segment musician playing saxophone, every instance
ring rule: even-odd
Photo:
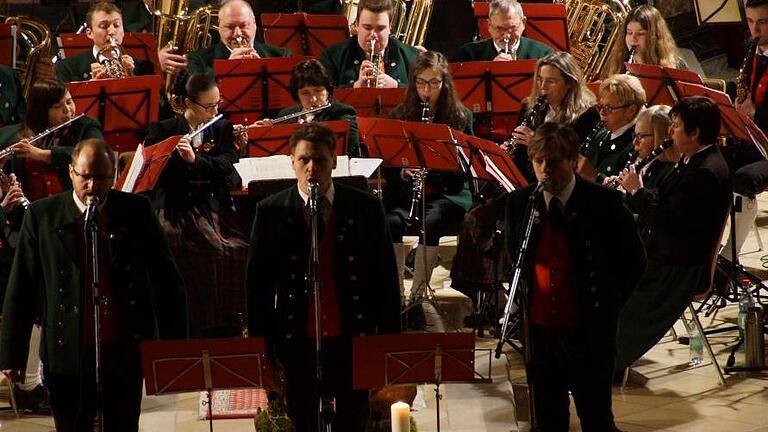
[[[93,41],[92,49],[71,57],[64,58],[57,62],[55,66],[57,76],[64,82],[83,81],[95,79],[117,78],[109,75],[108,71],[104,64],[106,59],[102,52],[104,48],[110,45],[110,39],[122,46],[125,31],[123,27],[121,10],[112,2],[99,2],[92,5],[86,15],[86,36]],[[154,65],[149,61],[137,59],[123,52],[119,60],[127,75],[149,75],[154,73]]]
[[[329,101],[331,105],[319,112],[302,115],[292,120],[301,123],[308,123],[314,121],[348,120],[350,125],[347,152],[348,156],[363,156],[362,149],[359,144],[356,110],[351,106],[344,104],[333,99],[333,86],[330,78],[324,66],[318,60],[310,59],[298,63],[294,66],[290,82],[291,97],[300,104],[280,110],[275,117],[279,118],[326,105]],[[268,118],[254,122],[252,126],[260,127],[271,126],[274,122]]]
[[[160,177],[152,198],[162,229],[165,233],[184,280],[189,300],[190,337],[221,337],[238,335],[241,328],[236,314],[244,312],[244,268],[247,243],[228,191],[241,183],[233,165],[237,160],[232,123],[225,119],[220,119],[192,139],[185,135],[210,122],[218,113],[220,93],[215,81],[206,74],[191,75],[183,87],[180,83],[173,92],[184,96],[185,111],[181,115],[150,125],[145,143],[151,145],[173,136],[183,135]]]
[[[39,81],[31,87],[24,122],[0,129],[0,149],[12,147],[12,154],[5,163],[4,170],[9,173],[14,173],[21,183],[25,185],[27,195],[31,201],[55,194],[71,187],[68,169],[71,153],[75,145],[85,138],[103,138],[101,126],[96,119],[84,116],[30,144],[29,139],[45,131],[63,124],[75,117],[76,109],[74,102],[65,84],[56,78]]]

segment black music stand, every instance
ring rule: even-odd
[[[253,127],[248,129],[248,140],[243,153],[247,157],[262,157],[276,155],[290,155],[290,147],[288,141],[289,138],[295,130],[302,126],[296,123],[282,124],[269,127]],[[349,135],[349,120],[333,120],[335,121],[322,122],[333,131],[336,138],[336,155],[346,155],[347,151]]]
[[[109,143],[113,150],[121,152],[134,150],[140,140],[139,138],[148,128],[150,124],[157,121],[159,110],[160,87],[161,79],[159,75],[137,76],[120,79],[107,79],[67,83],[67,86],[75,102],[78,111],[97,119],[102,125],[105,141]]]
[[[220,112],[226,113],[233,124],[250,124],[264,117],[269,117],[278,110],[295,104],[290,92],[290,80],[293,68],[297,63],[310,57],[293,56],[295,57],[280,58],[221,60],[214,60],[214,69],[221,93],[221,101]]]
[[[568,27],[567,12],[565,4],[553,4],[521,3],[522,8],[526,19],[524,36],[548,45],[556,51],[570,52],[570,40],[568,36]],[[479,39],[489,38],[488,25],[489,2],[473,2],[474,14],[477,26]]]
[[[156,41],[152,33],[137,32],[135,33],[125,33],[122,45],[125,50],[125,53],[137,59],[144,60],[151,62],[153,66],[153,73],[160,73]],[[57,38],[59,49],[59,58],[71,57],[76,55],[93,49],[93,41],[87,37],[84,33],[61,33]]]
[[[451,70],[457,94],[464,105],[470,109],[479,123],[476,129],[476,134],[484,138],[494,140],[503,140],[508,138],[516,126],[522,101],[530,94],[533,84],[532,80],[536,63],[534,59],[509,62],[481,62],[451,63]]]
[[[211,395],[214,389],[253,388],[274,388],[277,384],[271,374],[266,357],[265,343],[263,338],[224,338],[220,339],[202,339],[141,342],[142,363],[147,395],[157,395],[206,390],[208,397],[209,430],[213,432],[213,420]]]
[[[277,13],[261,13],[261,19],[265,42],[269,44],[290,49],[294,54],[308,56],[319,57],[324,49],[349,38],[349,26],[345,17],[341,15],[309,15],[303,12],[289,14]]]
[[[440,432],[440,384],[447,382],[491,382],[490,371],[491,367],[490,350],[476,350],[474,333],[437,333],[429,334],[420,333],[414,334],[367,336],[353,338],[353,388],[357,390],[373,389],[403,384],[418,384],[427,383],[435,385],[437,431]],[[488,374],[484,376],[475,370],[475,355],[476,351],[488,351]]]
[[[341,88],[334,90],[334,98],[338,101],[355,107],[358,117],[373,117],[388,118],[389,112],[404,101],[406,88]]]

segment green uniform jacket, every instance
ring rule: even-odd
[[[483,39],[483,40],[467,43],[461,46],[451,62],[489,61],[493,60],[498,54],[492,39]],[[539,59],[553,52],[552,48],[546,45],[531,39],[525,37],[521,37],[520,44],[518,48],[517,55],[517,60],[532,59]]]
[[[12,69],[4,65],[0,65],[0,118],[1,126],[15,124],[22,122],[26,110],[26,106],[21,87]]]
[[[307,340],[308,299],[305,275],[309,255],[308,228],[304,218],[304,204],[295,185],[260,202],[257,206],[251,236],[246,281],[249,335],[266,337],[270,346],[282,342]],[[398,333],[400,329],[400,304],[397,272],[388,224],[380,201],[366,192],[336,183],[333,210],[335,224],[334,269],[336,292],[341,320],[342,337]]]
[[[357,81],[361,62],[366,59],[365,53],[359,46],[355,35],[346,40],[325,49],[321,54],[320,61],[325,66],[334,85],[341,88],[350,87]],[[410,66],[419,54],[418,49],[405,44],[390,36],[384,55],[384,67],[386,74],[397,80],[400,87],[407,87]]]
[[[598,173],[596,180],[597,183],[602,184],[605,178],[611,176],[618,175],[626,166],[631,157],[633,150],[633,136],[634,128],[631,127],[616,139],[610,139],[610,132],[605,129],[598,132],[590,141],[584,150],[584,154]]]
[[[91,63],[98,63],[93,54],[92,49],[73,56],[62,59],[55,64],[55,68],[57,77],[66,83],[78,81],[86,81],[91,79]],[[140,76],[143,75],[150,75],[154,74],[154,64],[150,61],[138,59],[134,57],[134,75]]]
[[[82,140],[92,138],[103,139],[102,127],[97,120],[89,116],[85,116],[72,123],[62,137],[59,145],[51,147],[51,165],[57,172],[65,189],[72,187],[68,169],[71,159],[71,154],[76,144]],[[20,140],[18,133],[22,125],[19,124],[0,128],[0,150],[16,143]],[[9,173],[14,173],[22,184],[26,183],[28,180],[25,176],[23,160],[12,155],[3,170]]]
[[[352,106],[341,103],[337,101],[331,101],[331,106],[320,112],[314,117],[313,121],[349,120],[349,135],[347,145],[347,155],[354,157],[361,157],[362,155],[359,142],[358,129],[356,118],[356,111]],[[299,112],[303,108],[299,105],[286,108],[278,112],[277,117],[283,116]]]
[[[214,67],[214,60],[228,59],[231,51],[221,41],[209,47],[200,49],[189,54],[188,57],[188,74],[204,73],[215,78]],[[254,47],[261,58],[282,57],[289,57],[293,54],[289,49],[265,44],[259,42],[255,42]]]
[[[81,266],[79,259],[77,210],[71,190],[34,202],[28,209],[22,224],[20,238],[5,297],[2,331],[0,335],[0,368],[23,369],[26,364],[32,325],[38,315],[42,320],[41,358],[49,371],[76,376],[79,372],[81,346],[82,300]],[[118,333],[116,342],[130,343],[157,338],[158,333],[164,338],[182,338],[186,336],[186,302],[182,283],[165,238],[148,200],[144,197],[111,190],[104,204],[112,260],[110,277],[117,316],[124,317],[117,325]]]

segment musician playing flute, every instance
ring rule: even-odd
[[[161,175],[154,193],[153,201],[161,226],[167,237],[187,288],[190,314],[190,336],[195,337],[219,337],[239,334],[240,326],[237,313],[244,313],[243,270],[247,245],[246,237],[234,210],[230,189],[240,185],[240,179],[233,165],[238,159],[234,144],[233,126],[227,119],[220,119],[194,138],[182,137]],[[145,142],[150,145],[176,135],[184,135],[199,128],[214,118],[218,113],[220,94],[215,81],[205,73],[190,76],[183,88],[179,85],[175,92],[184,95],[185,110],[183,114],[151,125]]]
[[[52,78],[37,82],[31,87],[24,122],[0,129],[0,150],[12,147],[12,155],[0,161],[5,172],[15,174],[17,178],[24,186],[27,197],[32,201],[58,193],[72,187],[67,170],[73,148],[81,140],[91,138],[103,139],[102,127],[97,120],[88,116],[84,116],[54,131],[53,129],[75,118],[76,108],[71,95],[64,83],[57,79]],[[29,140],[41,136],[34,143]]]

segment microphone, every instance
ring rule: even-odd
[[[315,180],[310,180],[308,184],[309,206],[312,213],[316,213],[317,211],[318,189],[319,183]]]
[[[536,195],[542,193],[545,187],[548,183],[548,180],[544,180],[546,181],[542,181],[538,182],[532,194],[532,195]]]
[[[85,213],[85,225],[88,226],[95,222],[94,219],[96,211],[96,208],[100,200],[97,196],[90,195],[86,197],[86,203],[87,207]]]

